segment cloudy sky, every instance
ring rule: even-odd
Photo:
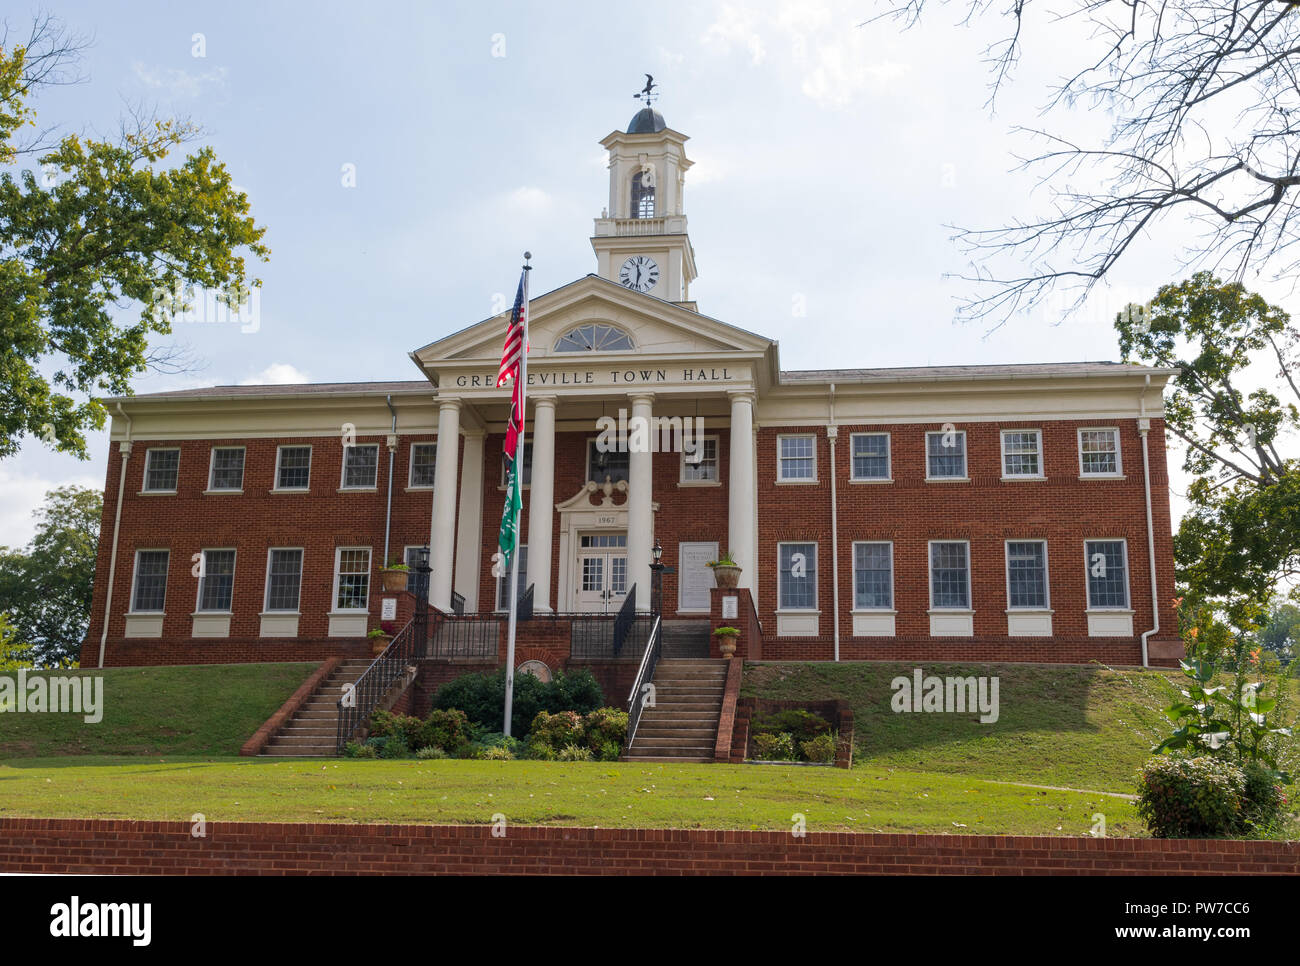
[[[81,85],[44,91],[37,101],[42,121],[89,132],[113,132],[126,103],[143,102],[199,122],[267,230],[272,259],[257,270],[264,282],[257,331],[212,323],[180,325],[176,334],[204,363],[200,372],[140,378],[136,392],[209,384],[415,378],[406,352],[492,313],[494,297],[513,289],[522,250],[534,252],[534,291],[548,290],[596,269],[588,238],[608,194],[602,136],[627,125],[646,71],[663,86],[659,107],[672,127],[690,136],[686,204],[700,275],[692,291],[703,312],[779,340],[783,368],[804,368],[1118,359],[1110,318],[1126,302],[1145,299],[1180,270],[1158,243],[1144,246],[1082,311],[1062,321],[1063,298],[991,332],[986,325],[953,323],[955,300],[972,292],[971,284],[947,277],[968,267],[949,226],[993,227],[1046,203],[1014,158],[1033,147],[1012,129],[1037,123],[1048,85],[1091,51],[1079,28],[1036,23],[1015,79],[990,113],[984,48],[1002,33],[1000,20],[960,27],[958,7],[938,7],[912,31],[869,20],[875,0],[768,3],[246,3],[60,3],[51,12],[93,37]],[[31,512],[49,487],[69,482],[103,487],[107,432],[94,438],[88,463],[30,446],[0,465],[0,544],[19,545],[31,536]],[[1082,110],[1050,117],[1051,126],[1081,137],[1105,131],[1104,114]],[[11,8],[9,25],[27,25]]]

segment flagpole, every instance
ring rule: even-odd
[[[517,620],[519,563],[522,540],[521,522],[523,505],[522,495],[524,471],[527,465],[525,440],[526,416],[527,358],[529,348],[528,329],[530,321],[529,304],[529,279],[531,252],[525,252],[523,270],[523,329],[519,372],[520,428],[517,444],[516,475],[515,485],[521,494],[514,521],[515,547],[512,556],[508,626],[503,733],[509,737],[511,733]]]

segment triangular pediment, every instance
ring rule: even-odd
[[[531,299],[529,365],[555,360],[689,355],[712,356],[736,353],[751,356],[765,353],[776,344],[762,336],[703,315],[679,305],[633,291],[593,274]],[[411,356],[423,367],[437,367],[440,363],[493,362],[499,360],[508,316],[507,312],[475,324],[414,351]],[[628,335],[634,348],[611,351],[557,352],[555,347],[561,337],[580,327],[592,324],[610,326]]]

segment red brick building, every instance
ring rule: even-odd
[[[688,293],[697,272],[682,201],[686,141],[649,108],[602,142],[610,154],[610,204],[595,223],[596,272],[531,301],[523,573],[539,619],[519,657],[566,662],[568,637],[550,615],[615,611],[634,585],[638,609],[648,608],[653,546],[664,551],[662,612],[667,625],[716,617],[710,561],[730,550],[760,626],[741,653],[781,659],[1017,660],[1165,664],[1178,654],[1161,390],[1172,372],[1115,363],[782,371],[775,341],[703,314]],[[390,383],[211,388],[108,400],[113,420],[93,618],[82,665],[311,659],[366,649],[364,636],[385,610],[377,568],[429,546],[431,604],[488,618],[501,611],[508,595],[491,570],[505,490],[500,460],[509,391],[494,387],[505,324],[497,315],[410,353],[420,378]]]

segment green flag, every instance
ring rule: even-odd
[[[498,543],[501,554],[502,575],[508,575],[518,543],[518,524],[521,506],[521,492],[518,483],[517,460],[510,460],[508,464],[505,500]]]

